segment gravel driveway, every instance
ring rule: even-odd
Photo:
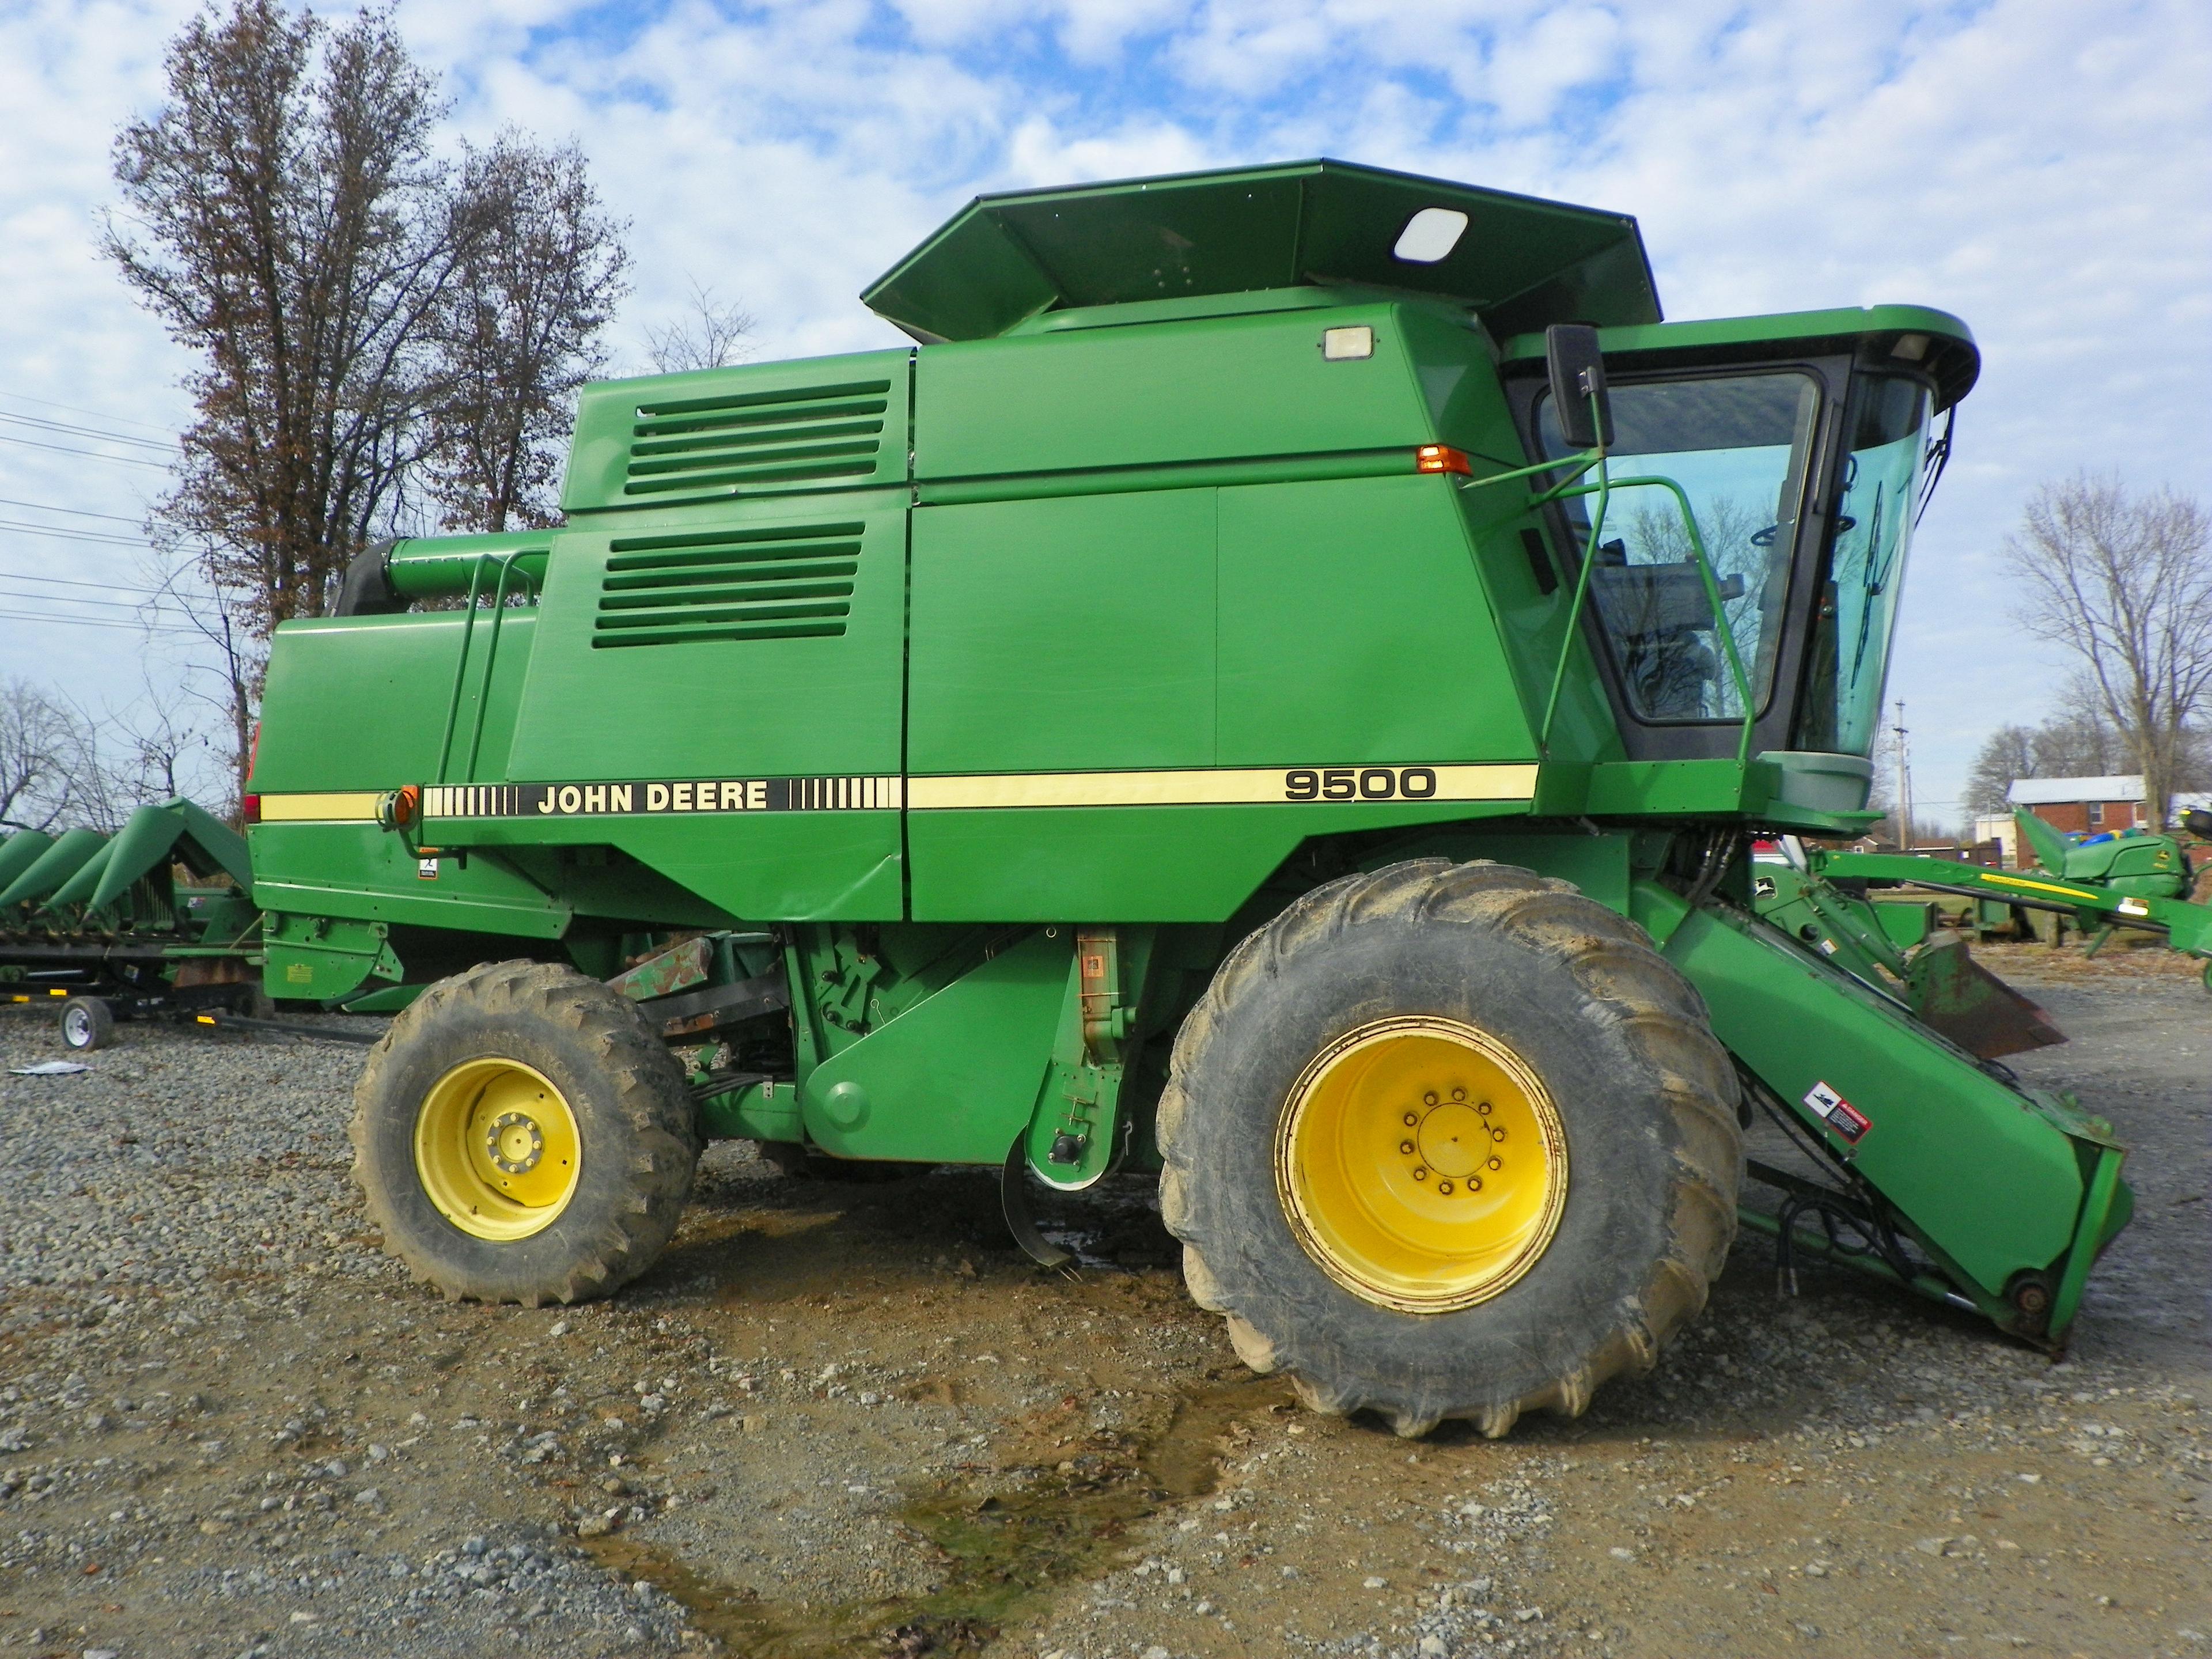
[[[1243,1371],[1212,1318],[1189,1306],[1145,1182],[1117,1183],[1055,1213],[1085,1264],[1068,1276],[1033,1269],[1005,1240],[990,1176],[945,1171],[866,1185],[781,1177],[733,1145],[713,1149],[684,1227],[663,1264],[612,1304],[533,1310],[446,1305],[380,1255],[348,1178],[344,1121],[358,1050],[131,1025],[76,1077],[0,1077],[0,1648],[54,1655],[992,1655],[1127,1659],[1305,1654],[1438,1659],[1475,1654],[2212,1654],[2212,1443],[2207,1440],[2212,998],[2158,971],[2041,982],[2004,965],[2075,1038],[2021,1066],[2114,1120],[2130,1143],[2139,1216],[2094,1277],[2072,1356],[2057,1365],[1951,1312],[1808,1267],[1797,1298],[1778,1299],[1766,1245],[1741,1243],[1710,1310],[1650,1377],[1608,1388],[1579,1422],[1534,1418],[1498,1443],[1452,1426],[1421,1443],[1296,1411],[1281,1385]],[[0,1066],[58,1057],[48,1024],[0,1016]]]

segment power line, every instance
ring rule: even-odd
[[[151,430],[167,430],[157,423],[142,422],[102,411],[94,410],[19,393],[0,392],[0,398],[10,401],[27,403],[83,415],[125,425],[138,425]]]
[[[0,586],[0,599],[16,603],[36,602],[118,610],[137,615],[151,612],[189,618],[190,611],[180,606],[140,600],[114,600],[82,598],[73,594],[53,594],[41,591],[15,592]]]
[[[143,519],[98,513],[9,498],[0,498],[0,504],[74,516],[107,520],[135,525],[143,525]]]
[[[22,416],[0,410],[0,420],[50,431],[88,437],[162,451],[174,451],[179,446],[174,442],[141,439],[103,429],[52,421],[44,417]]]
[[[118,456],[43,443],[7,434],[0,434],[0,441],[21,446],[123,464],[135,465],[166,471],[169,470],[167,463]]]
[[[103,592],[136,593],[158,598],[173,594],[173,591],[166,588],[151,589],[128,584],[104,583],[40,576],[0,569],[0,580],[16,580],[68,586],[83,586]]]
[[[136,623],[40,612],[0,610],[0,618],[9,618],[56,624],[118,629],[136,632],[166,633],[198,636],[201,631],[194,628],[149,623]]]
[[[154,544],[143,538],[131,538],[102,532],[47,527],[19,521],[0,520],[0,529],[45,538],[118,546],[150,547]]]

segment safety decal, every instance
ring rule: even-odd
[[[1870,1121],[1854,1109],[1834,1090],[1824,1081],[1818,1081],[1803,1098],[1803,1104],[1817,1116],[1823,1120],[1834,1133],[1850,1143],[1856,1144],[1870,1128]]]

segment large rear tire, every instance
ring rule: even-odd
[[[1164,1218],[1185,1246],[1186,1279],[1194,1300],[1224,1315],[1238,1355],[1255,1370],[1286,1371],[1306,1404],[1338,1414],[1372,1408],[1410,1437],[1455,1416],[1502,1436],[1524,1411],[1547,1407],[1577,1416],[1608,1376],[1651,1365],[1670,1334],[1702,1307],[1734,1237],[1742,1158],[1734,1073],[1698,994],[1635,925],[1561,883],[1507,866],[1434,860],[1401,864],[1317,888],[1236,947],[1180,1032],[1159,1113]]]
[[[563,965],[515,961],[483,966],[434,985],[398,1016],[374,1049],[355,1091],[355,1175],[389,1250],[449,1297],[539,1304],[608,1295],[647,1269],[666,1245],[688,1201],[699,1150],[693,1106],[680,1064],[625,997]]]

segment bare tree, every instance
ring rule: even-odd
[[[47,830],[68,816],[76,802],[83,738],[71,711],[24,678],[0,681],[0,825],[11,830]]]
[[[222,659],[234,770],[242,783],[269,633],[281,620],[326,614],[353,557],[380,535],[437,529],[440,508],[467,529],[544,522],[570,393],[599,360],[592,344],[623,289],[620,226],[602,213],[575,149],[541,152],[512,132],[453,167],[435,151],[443,106],[434,76],[412,60],[384,3],[332,27],[278,0],[212,0],[171,42],[165,105],[117,137],[114,163],[125,206],[107,224],[104,249],[144,302],[202,364],[187,383],[198,405],[173,489],[155,510],[149,530],[172,570],[195,566],[217,598],[187,608]]]
[[[2008,812],[2010,785],[2020,779],[2038,775],[2033,759],[2034,731],[2024,726],[2009,725],[1998,727],[1984,743],[1969,770],[1964,803],[1969,811],[1980,817]]]
[[[447,379],[434,413],[433,490],[449,525],[481,531],[540,527],[554,521],[561,446],[573,427],[572,399],[577,389],[605,364],[596,340],[628,289],[622,225],[604,213],[579,149],[539,149],[510,130],[487,149],[468,154],[459,187],[465,211],[475,225],[439,319]]]
[[[654,373],[674,374],[721,368],[738,361],[746,353],[748,338],[756,326],[756,319],[736,301],[718,301],[711,287],[704,287],[693,278],[688,309],[666,326],[647,330],[647,355]]]
[[[2080,659],[2097,709],[2117,728],[2140,765],[2154,829],[2166,825],[2189,721],[2212,693],[2212,520],[2198,502],[2167,489],[2135,495],[2118,482],[2081,475],[2040,488],[2027,506],[2021,532],[2008,538],[2007,551],[2019,589],[2017,619],[2030,634],[2066,647]]]
[[[2099,693],[2087,676],[2076,675],[2068,689],[2064,703],[2074,711],[2046,720],[2031,734],[2032,770],[2022,775],[2047,778],[2103,776],[2125,773],[2137,760],[2132,746],[2100,710]]]
[[[432,323],[471,227],[432,147],[441,110],[433,78],[410,59],[386,9],[370,7],[333,32],[310,14],[291,15],[274,0],[237,0],[227,15],[207,11],[188,22],[167,53],[167,105],[118,136],[115,164],[131,228],[109,222],[105,246],[128,283],[204,367],[190,380],[199,416],[184,436],[179,483],[154,514],[156,538],[197,549],[212,580],[245,596],[245,623],[262,635],[281,619],[323,614],[351,556],[392,509],[428,432],[420,418],[439,376]]]

